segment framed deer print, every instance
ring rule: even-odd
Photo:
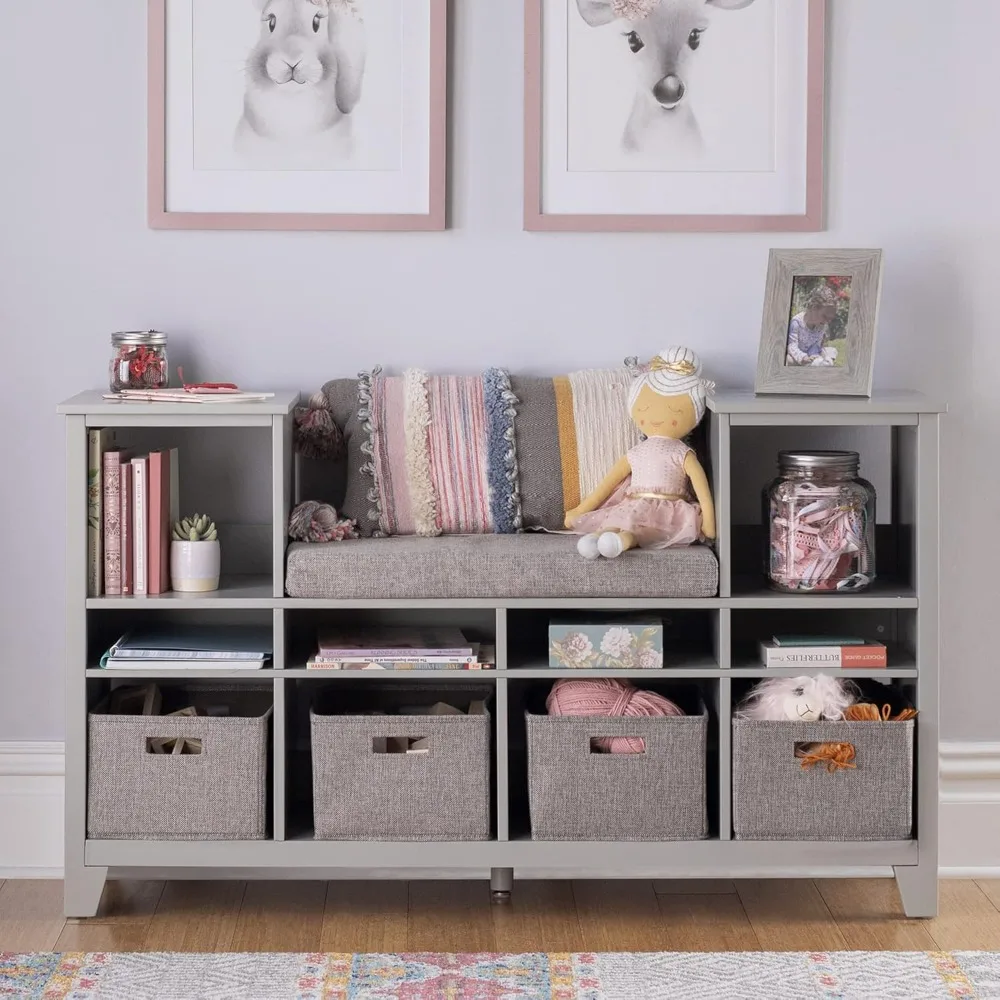
[[[149,60],[149,225],[169,229],[260,229],[431,230],[445,228],[447,0],[148,0]]]
[[[555,231],[815,231],[822,228],[825,0],[525,0],[525,229]]]

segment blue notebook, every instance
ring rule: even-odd
[[[271,628],[267,626],[226,626],[187,625],[167,628],[138,630],[124,634],[102,658],[102,664],[108,657],[117,660],[165,659],[222,661],[227,660],[268,659],[273,653],[273,641]]]

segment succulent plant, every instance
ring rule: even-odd
[[[192,516],[184,518],[174,524],[172,534],[173,540],[194,542],[203,541],[217,541],[218,535],[215,523],[206,515],[200,515],[196,513]]]

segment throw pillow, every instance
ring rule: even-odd
[[[584,370],[553,378],[513,377],[511,388],[518,400],[515,430],[524,528],[562,530],[565,513],[593,490],[623,454],[641,439],[629,416],[627,403],[632,377],[626,368],[607,370]]]
[[[507,373],[492,367],[479,376],[433,376],[414,368],[397,377],[386,377],[379,370],[362,374],[356,384],[357,404],[352,414],[342,413],[338,390],[338,406],[327,393],[336,420],[346,417],[344,428],[349,464],[347,493],[343,506],[343,515],[357,519],[363,534],[413,534],[427,536],[442,534],[512,533],[520,530],[521,523],[514,424],[515,402]]]

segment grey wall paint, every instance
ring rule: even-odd
[[[134,0],[37,4],[7,2],[0,34],[3,218],[0,228],[0,402],[4,418],[0,598],[0,740],[62,738],[62,427],[52,408],[62,396],[103,382],[110,330],[151,325],[170,332],[175,358],[201,377],[229,377],[248,385],[313,389],[326,376],[350,374],[374,362],[465,372],[491,362],[534,373],[603,365],[677,341],[697,347],[719,384],[752,383],[769,246],[875,246],[887,252],[876,384],[935,390],[953,403],[944,427],[944,736],[995,740],[1000,687],[988,628],[996,585],[990,568],[1000,549],[993,523],[1000,486],[995,453],[1000,416],[996,390],[1000,345],[996,336],[1000,207],[993,188],[1000,127],[995,108],[996,59],[985,39],[1000,37],[1000,5],[993,0],[830,0],[828,230],[812,235],[528,235],[521,232],[521,5],[515,0],[452,0],[451,232],[425,235],[158,233],[145,228],[145,4]]]

